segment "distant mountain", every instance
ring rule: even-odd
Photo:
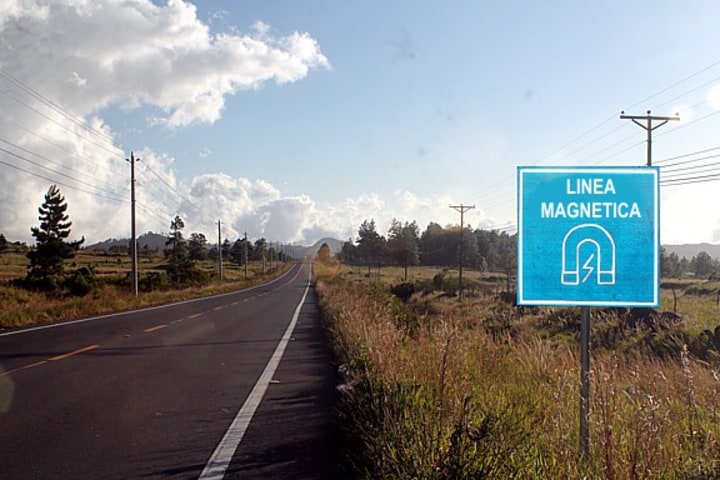
[[[162,251],[165,247],[165,243],[167,240],[167,235],[166,235],[149,232],[138,236],[138,243],[139,251],[147,246],[151,250]],[[91,245],[84,247],[88,249],[108,250],[113,247],[128,248],[130,241],[129,237],[128,239],[110,239]]]
[[[323,243],[327,243],[332,253],[334,254],[340,251],[344,242],[333,238],[326,237],[317,241],[311,246],[306,246],[292,245],[288,247],[288,253],[294,258],[302,258],[308,255],[314,256],[323,244]]]
[[[720,244],[699,243],[699,244],[662,245],[668,253],[676,253],[681,260],[684,256],[688,260],[690,260],[699,253],[703,251],[707,252],[712,258],[720,259]]]
[[[300,259],[308,255],[315,255],[323,243],[327,243],[330,249],[333,254],[339,252],[342,248],[343,241],[327,237],[316,242],[311,246],[291,245],[283,247],[288,254],[294,258]],[[145,248],[146,244],[150,250],[164,251],[167,235],[148,232],[138,237],[138,242],[139,250]],[[89,249],[108,250],[113,247],[127,248],[131,239],[108,239],[83,248]]]

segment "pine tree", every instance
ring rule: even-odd
[[[194,265],[190,258],[188,246],[182,234],[182,230],[185,226],[184,222],[181,217],[177,216],[170,223],[171,233],[166,242],[166,247],[164,254],[168,261],[167,271],[172,281],[180,283],[185,280],[189,269]]]
[[[84,237],[78,241],[70,242],[65,240],[70,236],[72,222],[68,221],[67,204],[56,185],[51,185],[45,195],[43,204],[38,208],[39,214],[40,226],[31,228],[31,232],[36,241],[36,247],[27,253],[30,263],[27,280],[36,286],[51,287],[56,277],[64,274],[64,260],[73,258],[77,250],[84,241]]]

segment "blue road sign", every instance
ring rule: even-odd
[[[518,167],[518,305],[659,307],[659,255],[660,251],[659,228],[659,169],[655,167]]]

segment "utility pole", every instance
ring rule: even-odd
[[[246,280],[248,276],[248,249],[247,236],[247,232],[244,232],[244,275]]]
[[[131,247],[130,245],[132,260],[132,285],[135,298],[139,295],[138,281],[138,258],[137,245],[136,222],[136,209],[135,186],[135,162],[141,160],[134,157],[134,152],[131,151],[131,158],[126,160],[130,162],[131,168]]]
[[[218,255],[219,271],[219,275],[221,282],[224,276],[223,267],[222,249],[221,230],[221,221],[219,220],[217,221],[218,229]]]
[[[647,110],[647,114],[643,116],[633,115],[625,115],[625,111],[621,111],[620,119],[630,119],[637,125],[646,130],[647,134],[647,157],[646,166],[652,166],[652,131],[664,125],[670,121],[679,121],[680,119],[677,113],[673,117],[663,116],[655,116],[651,115],[651,110]],[[653,125],[653,121],[661,122]],[[643,120],[647,123],[644,124],[639,121]]]
[[[475,205],[465,206],[461,203],[460,205],[450,205],[449,207],[459,212],[461,217],[460,232],[459,267],[459,299],[462,299],[463,295],[463,241],[464,219],[464,212],[475,208]]]

